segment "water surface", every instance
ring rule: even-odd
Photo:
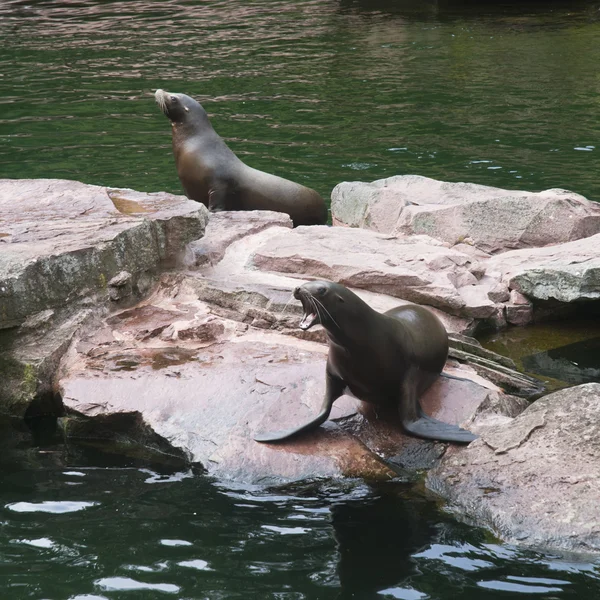
[[[0,177],[61,177],[140,190],[181,192],[170,150],[170,127],[153,102],[152,90],[159,87],[192,95],[205,105],[217,131],[247,164],[308,184],[328,198],[332,187],[342,180],[370,180],[406,173],[527,190],[564,187],[598,200],[599,157],[600,15],[596,2],[545,2],[525,3],[316,0],[224,0],[147,2],[139,0],[66,2],[5,0],[0,6]]]

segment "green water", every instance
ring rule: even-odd
[[[0,177],[59,177],[142,190],[181,192],[171,156],[169,124],[154,104],[152,92],[156,87],[191,94],[205,104],[216,129],[249,165],[306,183],[326,197],[341,180],[370,180],[405,173],[531,190],[562,186],[599,200],[600,112],[600,6],[597,2],[531,3],[318,0],[140,1],[2,1],[0,11]],[[483,531],[459,523],[421,491],[402,484],[371,488],[359,483],[343,486],[326,483],[281,491],[236,489],[193,472],[159,474],[146,467],[63,445],[55,438],[38,441],[22,425],[4,425],[0,448],[0,598],[47,600],[257,598],[326,600],[351,598],[462,599],[600,597],[600,568],[586,559],[525,551],[497,543]]]
[[[600,144],[600,21],[597,2],[514,4],[403,1],[301,0],[151,1],[5,2],[0,3],[0,177],[60,177],[148,191],[181,191],[170,152],[170,126],[155,106],[151,91],[158,87],[191,94],[205,104],[217,131],[249,165],[306,183],[328,198],[332,187],[342,180],[370,180],[405,173],[531,190],[560,186],[599,200]]]

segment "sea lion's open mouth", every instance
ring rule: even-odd
[[[294,291],[294,297],[300,300],[304,310],[304,314],[299,326],[302,330],[308,330],[314,325],[320,323],[320,320],[316,303],[308,292],[297,287]]]
[[[308,312],[305,308],[305,313],[302,320],[298,326],[303,330],[307,330],[319,321],[318,315],[313,312]]]

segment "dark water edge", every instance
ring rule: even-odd
[[[332,187],[342,180],[371,180],[405,173],[526,190],[564,187],[599,200],[600,3],[591,1],[551,2],[465,2],[401,0],[259,0],[247,1],[5,0],[0,3],[0,177],[62,177],[96,184],[181,193],[171,154],[169,125],[155,105],[151,92],[158,87],[189,93],[204,103],[220,136],[250,165],[312,186],[328,199]],[[173,472],[130,460],[63,444],[53,436],[36,439],[21,421],[0,426],[0,599],[73,600],[243,598],[316,599],[342,598],[467,599],[600,597],[600,567],[589,558],[528,551],[496,542],[488,532],[459,522],[419,487],[398,483],[374,488],[360,482],[321,482],[283,490],[237,489],[191,471]],[[546,347],[531,341],[532,354]],[[533,337],[508,341],[514,347]],[[564,340],[580,341],[567,330]]]
[[[597,316],[593,318],[573,318],[562,321],[541,322],[525,327],[513,327],[500,331],[492,331],[480,336],[479,341],[488,349],[513,359],[519,370],[534,376],[543,381],[548,392],[575,385],[594,382],[600,383],[600,320]]]
[[[600,565],[582,556],[563,556],[519,549],[496,541],[488,532],[457,522],[418,486],[396,483],[372,487],[360,482],[311,482],[286,488],[265,490],[213,481],[188,469],[174,473],[95,451],[63,445],[57,440],[35,448],[28,439],[29,432],[13,423],[9,437],[7,423],[3,423],[0,500],[2,536],[0,540],[0,586],[4,597],[16,600],[28,598],[69,598],[78,600],[180,598],[285,598],[304,599],[436,598],[495,599],[517,594],[549,598],[576,597],[593,598],[600,589]]]

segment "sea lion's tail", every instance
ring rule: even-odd
[[[416,420],[403,422],[404,429],[409,433],[417,437],[439,441],[445,441],[461,443],[469,443],[478,438],[478,436],[460,427],[443,422],[423,414]]]

